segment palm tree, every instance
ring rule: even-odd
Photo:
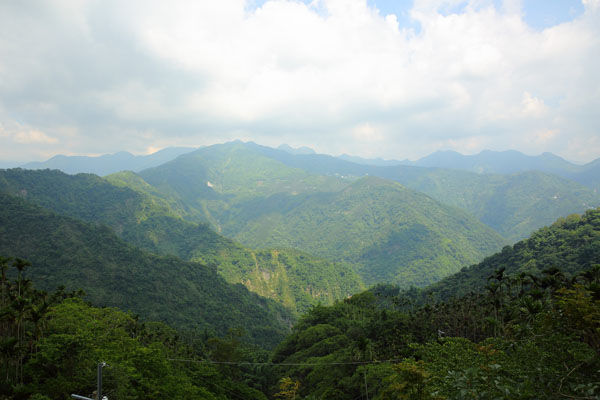
[[[31,263],[22,259],[18,258],[16,258],[13,263],[13,265],[18,271],[18,295],[20,298],[21,294],[21,286],[22,274],[26,267],[31,266]]]

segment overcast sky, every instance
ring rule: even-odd
[[[169,146],[198,146],[238,139],[274,146],[285,143],[295,146],[308,146],[322,153],[405,159],[415,159],[444,148],[471,155],[485,149],[500,150],[515,149],[531,155],[549,151],[581,164],[600,157],[600,0],[386,0],[331,0],[297,1],[284,0],[96,1],[69,0],[37,1],[0,1],[0,161],[44,160],[56,154],[101,154],[125,150],[141,155]]]

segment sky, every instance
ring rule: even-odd
[[[307,146],[321,153],[414,160],[441,149],[473,154],[485,149],[498,150],[514,149],[532,155],[548,151],[580,164],[600,157],[600,0],[173,0],[66,0],[44,1],[0,1],[0,161],[42,161],[54,155],[98,155],[124,150],[144,155],[169,146],[202,146],[238,139],[276,147],[283,143],[296,147]]]

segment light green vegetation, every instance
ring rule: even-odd
[[[253,248],[296,248],[314,255],[351,264],[368,284],[380,281],[391,281],[404,285],[426,285],[481,259],[506,243],[496,233],[462,211],[441,204],[429,197],[417,193],[390,181],[370,179],[358,180],[345,177],[313,174],[285,163],[292,155],[252,144],[231,143],[208,147],[180,157],[162,166],[144,171],[140,174],[148,183],[184,204],[188,210],[195,210],[224,235]]]
[[[279,161],[287,166],[318,174],[330,176],[345,176],[347,180],[368,175],[396,181],[414,190],[425,193],[443,203],[460,208],[475,216],[509,240],[514,241],[524,238],[537,229],[550,224],[559,217],[573,213],[581,213],[590,208],[600,206],[597,169],[600,163],[596,161],[585,165],[577,175],[564,175],[574,180],[569,180],[550,173],[527,171],[504,175],[496,174],[481,174],[454,169],[428,168],[401,165],[382,167],[357,164],[326,155],[293,155],[288,153],[248,143],[247,147],[266,157]]]

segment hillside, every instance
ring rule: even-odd
[[[176,256],[184,260],[215,266],[218,272],[230,283],[242,283],[249,289],[263,296],[276,300],[295,312],[303,312],[316,303],[328,304],[364,289],[361,278],[347,265],[323,260],[289,249],[275,249],[256,251],[246,248],[216,233],[205,223],[194,223],[183,220],[179,214],[186,214],[173,199],[163,195],[132,172],[125,172],[112,175],[105,179],[89,174],[68,175],[58,171],[31,171],[15,169],[0,172],[0,191],[19,196],[57,213],[84,220],[91,223],[108,225],[122,239],[135,246],[159,254]]]
[[[224,233],[251,247],[278,245],[297,248],[316,255],[353,263],[368,284],[379,282],[393,282],[406,286],[413,285],[424,286],[452,273],[465,266],[500,248],[504,242],[497,234],[460,210],[445,206],[426,196],[408,189],[396,183],[371,177],[361,179],[338,192],[299,196],[275,195],[264,200],[242,204],[235,212],[236,224],[227,225]]]
[[[512,246],[505,246],[501,252],[487,258],[480,263],[463,269],[459,272],[427,288],[426,293],[431,293],[440,298],[456,297],[484,287],[487,283],[490,276],[494,275],[496,270],[503,270],[505,275],[516,276],[522,274],[537,275],[544,271],[559,271],[570,276],[592,268],[600,266],[600,209],[588,210],[584,215],[572,215],[558,220],[550,226],[541,229],[532,234],[529,238],[521,241]]]
[[[583,212],[588,209],[600,205],[600,197],[591,190],[575,182],[553,175],[537,171],[523,172],[510,175],[481,175],[458,171],[433,169],[424,171],[416,175],[406,174],[402,171],[390,174],[391,178],[407,186],[425,193],[445,203],[464,209],[511,241],[522,239],[537,229],[550,224],[562,215]]]
[[[30,269],[28,275],[38,287],[48,290],[64,285],[70,290],[81,288],[86,291],[88,299],[96,305],[117,307],[137,313],[146,319],[161,320],[181,329],[212,330],[222,336],[231,328],[241,327],[247,332],[250,341],[269,347],[277,343],[287,331],[292,318],[288,311],[276,303],[249,292],[241,285],[231,285],[218,275],[216,269],[170,257],[157,256],[140,250],[125,243],[106,227],[83,223],[68,217],[59,216],[15,197],[0,192],[0,254],[27,259],[37,267]]]
[[[477,154],[471,155],[465,155],[452,151],[438,151],[416,161],[404,164],[425,167],[429,167],[449,169],[459,169],[477,173],[509,174],[533,170],[556,174],[563,176],[568,173],[574,172],[578,170],[579,166],[569,162],[551,153],[545,153],[535,156],[527,155],[515,150],[499,151],[484,150]]]
[[[403,165],[389,166],[362,165],[326,155],[293,155],[266,147],[248,143],[247,146],[264,155],[294,168],[298,168],[308,172],[333,176],[360,177],[368,175],[394,180],[409,188],[422,192],[445,204],[460,208],[470,213],[512,242],[526,237],[535,230],[550,224],[561,216],[573,213],[581,213],[590,208],[600,206],[600,195],[592,189],[574,181],[551,174],[537,171],[520,172],[506,175],[494,174],[480,174],[457,169],[429,168]],[[586,180],[586,184],[597,181],[596,164],[590,163],[580,177]]]
[[[290,334],[275,350],[272,360],[283,365],[276,370],[284,382],[295,383],[293,394],[307,398],[329,398],[353,400],[359,398],[390,399],[526,399],[598,398],[600,373],[600,263],[600,208],[579,216],[571,216],[535,233],[532,237],[446,279],[423,292],[424,304],[415,303],[416,290],[400,294],[389,285],[381,285],[329,307],[316,307],[300,319]],[[443,295],[444,300],[432,299],[431,295]],[[565,269],[553,268],[563,264]]]
[[[271,158],[263,156],[242,142],[233,142],[225,144],[210,146],[181,156],[174,160],[161,166],[143,171],[139,174],[145,181],[161,191],[180,200],[198,220],[208,221],[219,231],[221,227],[221,216],[233,204],[260,197],[264,197],[278,193],[296,194],[338,190],[344,187],[347,183],[337,178],[312,174],[297,168],[289,167]],[[283,151],[278,152],[289,154]]]

